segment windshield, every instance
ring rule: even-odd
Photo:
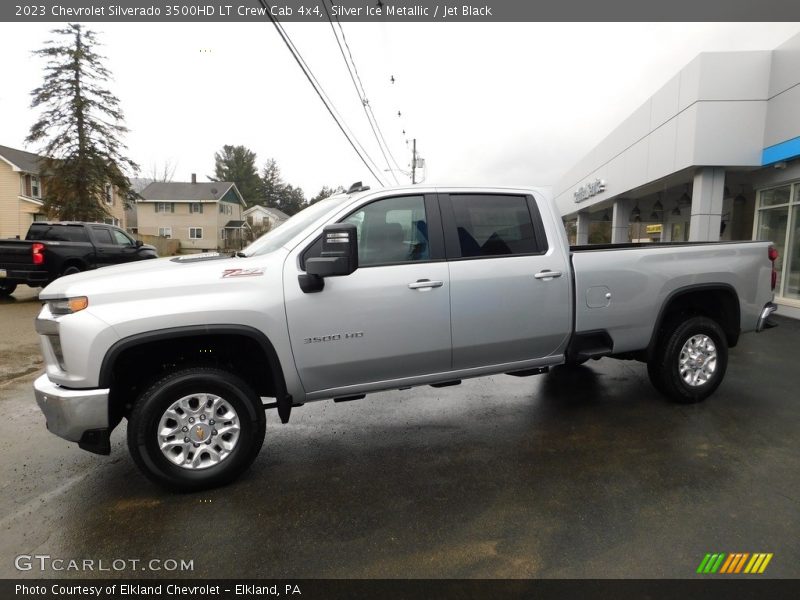
[[[288,243],[292,238],[325,214],[342,200],[342,196],[333,196],[312,205],[293,216],[281,225],[262,236],[247,247],[242,251],[245,256],[263,255],[274,251]]]

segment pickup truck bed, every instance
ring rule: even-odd
[[[729,345],[735,346],[740,332],[753,331],[763,308],[763,295],[759,292],[770,287],[770,271],[759,269],[767,257],[769,242],[712,242],[641,243],[577,246],[570,246],[576,293],[574,332],[594,341],[591,346],[599,356],[624,354],[649,348],[662,318],[661,308],[670,305],[671,298],[688,291],[705,292],[711,303],[706,309],[719,316],[725,327]]]

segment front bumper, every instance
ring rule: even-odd
[[[53,433],[67,440],[79,443],[80,447],[90,451],[104,454],[108,454],[109,417],[108,403],[109,389],[89,389],[75,390],[62,387],[51,382],[45,373],[34,381],[34,390],[37,403],[45,416],[48,430]]]
[[[756,326],[756,332],[761,332],[762,330],[771,328],[776,326],[776,324],[768,319],[778,309],[777,305],[772,302],[768,302],[762,310]]]

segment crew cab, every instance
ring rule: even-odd
[[[32,287],[43,287],[59,277],[114,264],[153,258],[158,256],[155,248],[134,239],[120,228],[105,224],[74,222],[34,222],[28,230],[25,240],[0,240],[0,297],[6,297],[13,293],[18,285],[26,284]]]
[[[646,244],[569,247],[563,224],[550,202],[534,189],[413,187],[372,191],[356,183],[349,191],[312,205],[233,256],[214,253],[163,259],[60,278],[40,293],[44,305],[36,323],[47,368],[33,386],[50,431],[95,453],[110,453],[109,433],[126,417],[128,450],[145,475],[168,487],[189,491],[230,482],[251,464],[264,442],[266,409],[276,408],[282,423],[301,405],[318,400],[350,401],[381,390],[455,385],[465,378],[496,374],[527,376],[605,356],[646,362],[654,388],[676,402],[699,402],[714,392],[723,380],[729,352],[741,334],[770,327],[777,253],[767,242]]]

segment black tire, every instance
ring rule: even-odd
[[[70,265],[65,268],[61,274],[61,276],[65,276],[79,273],[82,271],[81,270],[78,266],[74,265]]]
[[[728,350],[727,339],[719,324],[710,318],[699,316],[674,320],[663,328],[653,356],[648,365],[648,375],[655,388],[674,402],[687,404],[703,401],[714,392],[721,383],[726,371],[728,359]],[[710,339],[712,345],[705,349],[714,357],[713,370],[709,373],[704,372],[701,376],[706,378],[693,385],[685,380],[681,372],[681,360],[684,347],[690,340],[701,341],[703,336]],[[707,365],[712,362],[704,355],[699,357]],[[692,378],[692,370],[686,370],[686,377]],[[694,363],[699,367],[704,363]]]
[[[9,282],[4,282],[0,281],[0,298],[6,298],[10,296],[15,290],[18,284]]]
[[[154,383],[139,398],[130,414],[127,433],[129,451],[137,465],[148,478],[169,489],[183,492],[196,491],[220,486],[232,482],[251,465],[263,445],[266,424],[265,413],[260,399],[250,386],[237,376],[216,368],[197,367],[179,370]],[[180,399],[195,394],[213,394],[223,399],[236,413],[240,429],[238,440],[226,458],[211,466],[192,469],[175,464],[162,453],[159,444],[158,429],[167,409]],[[201,443],[197,452],[202,453],[205,448]],[[191,453],[193,444],[188,444]]]

